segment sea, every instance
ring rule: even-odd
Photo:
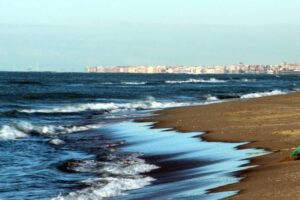
[[[173,74],[119,74],[51,73],[0,72],[0,200],[41,200],[45,199],[60,200],[96,200],[107,199],[120,200],[155,199],[159,200],[174,199],[222,199],[236,194],[240,191],[212,193],[211,189],[240,181],[239,172],[250,167],[248,158],[265,154],[264,150],[238,148],[242,143],[205,142],[199,137],[203,132],[180,133],[172,129],[152,129],[153,123],[138,123],[135,119],[152,116],[154,111],[174,107],[209,104],[241,99],[256,98],[299,91],[300,85],[300,75],[195,75]]]

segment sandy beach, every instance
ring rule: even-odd
[[[257,165],[259,166],[243,172],[239,175],[244,178],[241,182],[216,189],[212,192],[234,190],[239,190],[241,193],[229,199],[300,199],[300,161],[288,161],[287,159],[292,150],[300,145],[300,92],[284,95],[272,96],[253,99],[231,101],[217,104],[175,108],[156,112],[157,116],[145,120],[148,121],[157,122],[154,128],[173,128],[178,131],[185,132],[204,131],[207,133],[200,136],[207,141],[238,142],[251,142],[240,148],[262,148],[273,153],[263,156],[257,157],[251,160],[251,165]],[[218,151],[215,155],[218,156]]]

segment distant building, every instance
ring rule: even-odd
[[[110,66],[112,67],[104,66],[86,66],[86,72],[91,73],[143,73],[147,74],[164,73],[172,73],[195,74],[266,74],[289,73],[300,73],[300,63],[286,63],[286,62],[279,65],[246,65],[242,63],[235,65],[229,65],[225,66],[221,65],[215,66],[166,66],[162,65],[154,66]]]

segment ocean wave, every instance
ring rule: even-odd
[[[13,140],[15,139],[24,138],[28,136],[27,134],[21,131],[16,128],[12,127],[8,125],[5,125],[1,127],[0,132],[0,140]]]
[[[243,82],[255,82],[257,80],[255,79],[249,79],[245,78],[240,80]]]
[[[50,108],[40,109],[26,109],[18,110],[18,112],[29,113],[72,113],[90,111],[114,112],[123,111],[145,110],[157,109],[173,107],[177,107],[190,105],[192,103],[168,102],[160,102],[153,100],[146,100],[144,101],[139,101],[131,103],[94,103],[78,104],[62,106]]]
[[[65,144],[65,141],[62,140],[58,138],[54,138],[50,140],[49,143],[55,145],[60,145]]]
[[[272,90],[274,91],[263,92],[259,92],[246,94],[241,96],[240,98],[242,99],[253,98],[257,98],[267,96],[280,95],[288,93],[280,90]]]
[[[65,195],[60,195],[52,200],[69,200],[82,199],[89,200],[100,199],[117,196],[124,195],[126,194],[126,191],[142,188],[146,186],[151,184],[155,179],[149,176],[143,175],[142,174],[153,170],[159,168],[155,165],[149,164],[144,161],[146,160],[140,159],[138,154],[133,154],[122,158],[116,161],[108,162],[104,162],[92,160],[82,161],[73,161],[72,160],[73,164],[67,164],[70,166],[71,170],[78,172],[89,172],[96,173],[103,176],[99,178],[89,179],[81,182],[87,186],[87,187],[83,189],[71,192]]]
[[[53,200],[76,200],[80,199],[89,200],[101,200],[105,198],[119,196],[127,194],[124,192],[131,190],[142,188],[146,186],[151,184],[155,179],[154,179],[150,177],[146,177],[140,176],[142,177],[129,178],[131,177],[125,178],[118,178],[112,177],[92,179],[91,179],[84,182],[83,183],[90,186],[84,189],[72,192],[64,196],[61,195],[57,197],[52,199]]]
[[[144,85],[148,83],[146,82],[121,82],[121,84],[130,85]]]
[[[206,100],[210,102],[214,101],[218,101],[220,99],[218,97],[214,96],[208,96],[207,95]]]
[[[196,79],[180,80],[168,80],[164,82],[166,83],[173,84],[188,83],[223,83],[228,81],[224,80],[220,80],[215,78],[211,78],[209,79]]]
[[[27,137],[31,135],[41,135],[53,137],[61,134],[65,134],[70,133],[84,131],[97,128],[101,125],[94,125],[72,126],[67,126],[41,125],[34,125],[28,122],[24,121],[20,121],[20,122],[14,124],[8,125],[3,125],[0,129],[0,140],[11,140],[23,138]],[[53,143],[57,143],[60,141],[56,140],[58,141],[53,141]]]
[[[153,170],[158,168],[157,166],[150,164],[146,163],[145,160],[141,159],[138,154],[133,154],[131,155],[125,157],[125,158],[111,162],[104,162],[92,160],[83,161],[83,162],[76,166],[72,169],[73,171],[82,172],[91,172],[100,174],[119,175],[124,176],[131,175],[135,175],[152,171]]]

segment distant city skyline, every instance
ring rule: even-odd
[[[249,64],[277,64],[284,61],[291,62],[300,62],[300,43],[298,39],[300,32],[300,14],[298,10],[300,2],[296,0],[283,1],[275,0],[247,0],[243,1],[237,0],[222,1],[218,0],[166,0],[162,1],[130,0],[92,0],[88,1],[78,0],[45,0],[41,1],[31,0],[22,1],[12,0],[0,0],[0,70],[13,71],[39,70],[44,71],[84,71],[84,66],[91,65],[221,65],[235,64],[242,62]]]
[[[300,63],[287,63],[285,62],[280,64],[274,65],[251,65],[240,63],[235,65],[231,65],[201,66],[186,66],[188,65],[182,66],[148,66],[86,66],[86,72],[91,73],[133,73],[150,74],[163,73],[180,74],[178,73],[185,74],[300,74]]]

